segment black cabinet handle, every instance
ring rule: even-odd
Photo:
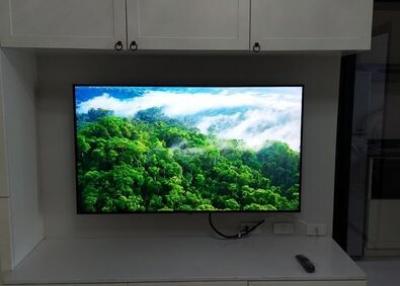
[[[253,52],[258,53],[261,51],[261,47],[259,43],[260,42],[255,42],[253,46]]]
[[[132,41],[130,44],[129,49],[132,51],[136,51],[138,49],[138,45],[137,45],[136,41]]]
[[[114,48],[116,51],[121,51],[123,49],[123,45],[122,41],[119,41],[115,43]]]

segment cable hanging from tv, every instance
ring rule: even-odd
[[[208,218],[209,224],[210,226],[216,234],[225,239],[243,239],[247,237],[255,230],[265,222],[265,220],[262,220],[257,223],[251,227],[247,226],[239,230],[239,232],[235,234],[226,234],[217,229],[217,228],[214,224],[212,218],[212,214],[210,211]]]

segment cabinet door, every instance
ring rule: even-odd
[[[27,47],[50,48],[79,48],[102,49],[113,49],[116,42],[121,41],[126,45],[126,5],[125,0],[32,0],[28,1],[24,0],[0,0],[0,41],[2,46],[7,47]]]
[[[367,286],[367,282],[366,281],[358,280],[349,280],[347,281],[259,281],[253,282],[255,281],[250,281],[248,285],[251,286]]]
[[[128,286],[247,286],[247,281],[222,281],[224,282],[218,281],[214,281],[216,282],[210,281],[205,281],[203,282],[158,282],[150,283],[152,282],[142,283],[128,283]]]
[[[269,51],[296,50],[361,50],[370,48],[372,20],[372,16],[373,0],[252,0],[251,9],[251,48],[253,49],[256,42],[260,44],[261,50]]]
[[[136,41],[139,49],[156,49],[187,50],[249,50],[249,23],[250,9],[249,0],[133,0],[127,0],[127,6],[128,36],[129,42]]]

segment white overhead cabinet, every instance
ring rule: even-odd
[[[127,0],[128,42],[135,48],[135,41],[140,49],[205,50],[249,50],[249,42],[250,8],[250,0],[135,0]]]
[[[337,50],[358,50],[369,49],[371,34],[373,0],[29,0],[0,0],[0,43],[4,47],[74,48],[135,50],[205,50],[278,51]]]
[[[373,0],[251,0],[251,49],[258,51],[327,50],[361,50],[370,48],[372,20]]]
[[[32,0],[28,1],[24,0],[0,0],[0,42],[3,47],[23,47],[46,48],[79,48],[102,49],[112,49],[126,44],[126,0]]]

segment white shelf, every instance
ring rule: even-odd
[[[331,238],[324,238],[292,236],[255,236],[242,240],[229,241],[208,237],[143,238],[77,239],[62,240],[50,239],[43,240],[12,272],[4,273],[4,284],[85,283],[154,282],[177,281],[279,281],[285,280],[314,281],[366,281],[366,276],[360,269],[336,244]],[[316,265],[316,274],[306,274],[293,257],[300,253],[308,256]]]

